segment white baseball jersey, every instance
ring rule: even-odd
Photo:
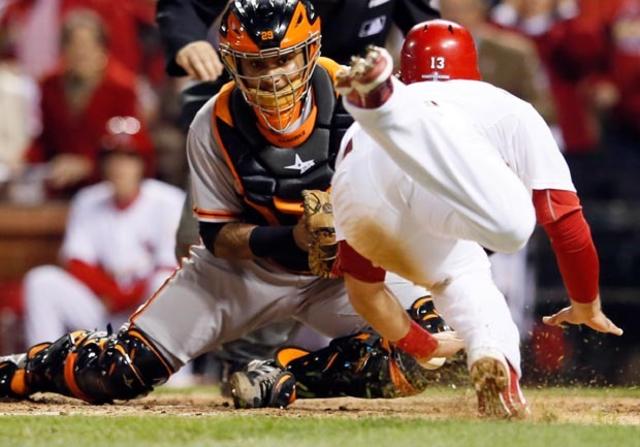
[[[149,277],[157,269],[173,269],[176,265],[174,250],[176,232],[184,199],[184,193],[176,187],[151,179],[147,179],[142,182],[138,197],[124,209],[119,209],[114,203],[112,190],[109,183],[103,182],[81,190],[73,199],[61,253],[64,260],[77,259],[92,265],[99,265],[121,285],[126,286],[138,280]]]
[[[469,80],[453,80],[444,82],[421,82],[405,86],[411,95],[433,102],[454,107],[457,113],[464,116],[480,134],[486,137],[512,171],[517,175],[528,190],[555,189],[575,191],[571,178],[569,169],[547,125],[533,106],[502,89],[485,82]]]

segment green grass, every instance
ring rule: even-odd
[[[605,388],[589,387],[557,387],[525,388],[525,396],[531,396],[541,395],[543,396],[564,397],[571,396],[580,397],[623,398],[640,398],[640,387],[609,387]],[[640,441],[637,445],[640,446]]]
[[[539,395],[560,397],[565,396],[600,397],[619,397],[640,398],[640,387],[636,386],[632,387],[589,387],[578,386],[574,387],[529,387],[525,388],[525,392],[526,396],[532,396]],[[177,393],[181,395],[201,395],[220,396],[220,389],[216,386],[194,386],[190,387],[177,389],[168,387],[159,387],[153,393],[153,395],[174,395]],[[450,386],[439,386],[428,387],[424,394],[434,396],[445,396],[471,389],[470,385],[456,386],[455,389]]]
[[[601,412],[597,407],[608,399],[626,398],[637,399],[638,404],[627,401],[624,411],[633,417],[636,407],[640,413],[640,388],[529,388],[524,392],[532,399],[575,397],[592,398],[580,409],[589,414],[588,423],[578,424],[560,423],[552,402],[546,409],[538,405],[539,416],[532,422],[481,421],[474,418],[441,421],[421,419],[408,419],[406,413],[402,415],[391,413],[378,416],[366,416],[349,411],[328,413],[318,409],[318,414],[292,411],[276,415],[252,412],[224,412],[213,415],[204,411],[191,416],[152,413],[139,415],[107,414],[82,415],[82,407],[73,409],[68,415],[14,415],[0,416],[0,447],[85,447],[144,447],[149,446],[168,447],[225,446],[257,447],[377,447],[381,446],[402,447],[485,447],[567,447],[640,446],[640,426],[618,425],[612,422],[615,412]],[[160,389],[155,393],[166,396],[217,396],[220,391],[215,387],[195,387],[186,390]],[[430,388],[425,395],[472,399],[470,390],[463,387],[455,389],[445,386]],[[46,404],[36,404],[36,411],[46,411]]]
[[[178,447],[205,446],[281,447],[285,446],[310,447],[338,446],[355,447],[393,446],[430,447],[447,446],[458,447],[485,446],[489,447],[570,446],[640,446],[640,431],[638,427],[607,425],[534,424],[525,422],[435,421],[396,419],[392,417],[358,419],[266,416],[247,413],[246,416],[188,417],[162,416],[131,417],[49,416],[8,416],[0,418],[0,445],[25,447],[40,446],[92,446]]]

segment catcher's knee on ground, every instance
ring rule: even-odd
[[[5,388],[0,382],[0,395],[19,398],[28,396],[36,392],[53,392],[74,397],[96,404],[131,399],[148,393],[156,386],[165,382],[173,371],[168,364],[139,330],[132,328],[115,334],[109,334],[103,331],[77,331],[65,335],[53,343],[44,343],[31,347],[25,355],[17,356],[0,363],[0,373],[4,372]]]

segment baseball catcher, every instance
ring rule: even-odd
[[[339,65],[320,56],[320,19],[309,0],[236,0],[228,2],[219,27],[220,55],[233,80],[201,108],[191,124],[187,145],[194,203],[202,244],[192,247],[190,255],[156,293],[130,317],[129,323],[116,332],[78,331],[67,334],[52,343],[39,344],[20,355],[0,358],[0,396],[23,398],[37,391],[52,391],[95,404],[145,395],[192,359],[259,328],[292,318],[333,339],[358,332],[366,324],[350,304],[343,281],[310,274],[306,222],[301,217],[302,190],[326,189],[330,186],[340,142],[351,121],[342,107],[333,84]],[[404,307],[426,293],[423,288],[399,279],[388,285],[404,297]],[[331,256],[329,249],[318,259],[329,264]]]

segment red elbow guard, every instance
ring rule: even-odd
[[[341,276],[346,273],[363,282],[372,283],[385,281],[386,271],[380,267],[376,267],[367,259],[362,256],[351,247],[347,241],[341,240],[338,247],[337,259],[331,272],[337,276]]]

